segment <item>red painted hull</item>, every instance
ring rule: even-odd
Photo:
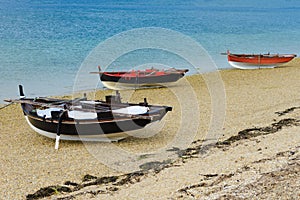
[[[171,83],[177,81],[184,76],[188,69],[176,69],[172,68],[167,70],[149,69],[143,70],[133,70],[129,72],[123,72],[125,71],[117,72],[92,72],[100,74],[100,79],[105,87],[115,90],[127,89],[131,88],[144,87],[152,87],[163,84]]]
[[[274,67],[278,65],[286,63],[290,61],[297,56],[294,54],[233,54],[229,52],[227,54],[228,58],[228,62],[234,67],[241,68],[251,68],[270,67]]]
[[[106,76],[122,78],[134,78],[138,77],[138,78],[157,77],[162,77],[167,76],[171,74],[181,74],[183,75],[190,70],[186,69],[181,69],[183,70],[176,69],[162,70],[162,71],[155,69],[147,69],[145,70],[134,70],[130,72],[101,72],[101,74],[105,74]]]

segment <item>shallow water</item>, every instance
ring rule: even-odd
[[[299,54],[300,39],[300,2],[295,0],[277,0],[273,1],[259,0],[248,2],[237,0],[233,1],[219,0],[209,1],[205,0],[191,1],[168,0],[164,1],[117,1],[113,0],[102,2],[91,0],[64,1],[60,2],[49,0],[44,2],[34,1],[1,0],[0,9],[0,83],[1,87],[0,100],[18,96],[17,85],[22,83],[25,87],[25,91],[28,96],[42,96],[55,95],[72,92],[75,79],[82,63],[89,54],[98,44],[115,35],[135,28],[152,27],[160,27],[173,30],[192,38],[206,49],[219,69],[230,68],[225,57],[219,54],[229,49],[233,52],[256,53],[294,53]],[[191,67],[189,63],[171,52],[166,52],[159,50],[142,49],[124,55],[116,60],[109,66],[109,70],[128,70],[135,66],[147,63],[157,63],[172,67]],[[191,70],[190,74],[196,72]]]

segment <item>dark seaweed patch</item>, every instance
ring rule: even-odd
[[[98,178],[94,181],[87,183],[82,184],[83,187],[85,187],[93,185],[99,185],[111,183],[117,182],[116,181],[118,178],[118,176],[110,176],[108,177],[102,177]]]
[[[132,184],[136,182],[139,182],[141,179],[140,178],[145,175],[146,175],[147,172],[141,171],[136,171],[138,172],[129,173],[124,175],[120,177],[122,179],[113,185],[121,186],[127,184]]]
[[[74,186],[78,186],[79,184],[74,182],[68,181],[67,181],[63,184],[65,185]]]
[[[72,191],[69,187],[56,185],[57,186],[50,186],[39,189],[38,191],[33,194],[28,194],[26,197],[27,200],[31,200],[38,199],[51,196],[55,194],[58,194],[63,192],[68,193]]]
[[[299,107],[292,107],[287,109],[283,111],[280,111],[274,113],[278,115],[278,116],[282,116],[292,112],[296,109],[300,109],[300,105]]]
[[[139,166],[140,169],[148,171],[146,170],[152,170],[152,169],[156,171],[159,171],[168,166],[171,162],[171,160],[164,160],[166,161],[158,162],[160,161],[148,162],[143,164]]]
[[[276,123],[271,124],[270,126],[258,128],[252,128],[243,130],[238,133],[238,135],[233,136],[226,140],[221,142],[217,142],[217,146],[228,145],[229,145],[237,141],[245,139],[249,139],[254,137],[258,137],[258,136],[271,134],[277,132],[283,128],[283,127],[294,126],[299,126],[300,124],[300,122],[299,121],[295,119],[290,118],[288,119],[283,119]]]
[[[93,179],[97,179],[97,177],[96,176],[92,176],[92,175],[87,174],[83,177],[82,181],[85,182],[93,180]]]

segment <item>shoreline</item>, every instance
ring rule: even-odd
[[[183,82],[179,82],[179,86],[168,88],[138,90],[131,93],[122,92],[124,100],[139,101],[146,95],[150,104],[172,105],[175,109],[167,115],[164,121],[164,128],[158,133],[149,138],[135,138],[131,137],[113,145],[118,149],[137,155],[144,169],[149,169],[149,174],[131,174],[116,170],[112,166],[97,157],[91,151],[101,147],[102,152],[109,148],[109,144],[98,144],[92,143],[88,146],[80,142],[61,141],[59,151],[54,151],[54,141],[37,134],[28,127],[19,106],[14,104],[0,110],[2,116],[0,120],[3,145],[0,147],[2,153],[0,160],[3,165],[1,171],[1,191],[0,196],[17,199],[24,199],[26,195],[33,194],[42,188],[50,186],[65,186],[66,182],[79,184],[88,184],[94,181],[98,184],[85,187],[80,190],[67,192],[63,190],[50,197],[55,199],[60,197],[76,195],[74,199],[105,198],[112,199],[127,196],[133,198],[139,197],[152,198],[191,198],[195,197],[203,198],[198,194],[213,195],[230,195],[235,191],[229,188],[238,188],[246,195],[246,191],[242,186],[246,186],[251,178],[250,174],[255,174],[256,180],[265,174],[265,180],[270,180],[269,174],[273,169],[280,174],[294,171],[292,159],[298,156],[300,139],[298,125],[286,123],[286,119],[300,120],[299,98],[300,88],[299,84],[300,68],[300,59],[296,59],[286,66],[272,69],[246,70],[223,70],[218,72],[221,76],[224,85],[226,96],[226,111],[225,120],[221,130],[211,131],[212,104],[210,91],[205,81],[206,75],[187,77],[187,81],[194,89],[199,108],[199,119],[196,132],[190,133],[188,128],[196,125],[192,123],[194,109],[179,101],[176,94],[187,94],[181,88],[190,89]],[[186,148],[172,148],[172,143],[175,136],[186,132],[191,142]],[[202,154],[198,151],[202,150],[203,140],[208,141],[208,136],[215,136],[220,143],[207,150],[207,154]],[[283,189],[280,185],[271,185],[266,193],[270,197],[275,194],[272,188]],[[155,152],[165,147],[169,151],[160,158],[156,158]],[[180,115],[190,115],[184,127],[180,125]],[[164,155],[179,155],[179,160],[168,161]],[[101,90],[89,96],[100,97],[110,92]],[[256,131],[274,130],[269,127],[276,127],[285,124],[271,134]],[[225,185],[227,180],[230,185],[223,193],[218,189]],[[86,174],[95,177],[86,182],[81,180]],[[117,158],[111,157],[112,163],[120,165]],[[116,177],[114,183],[103,177]],[[121,180],[125,181],[123,185],[113,185]],[[293,187],[300,187],[294,182],[290,182]],[[272,168],[272,163],[276,163],[277,168]],[[154,172],[156,167],[160,169],[159,173]],[[295,173],[291,180],[299,177]],[[239,140],[238,135],[247,137]],[[174,161],[174,167],[167,167]],[[281,165],[290,161],[291,165]],[[69,189],[73,190],[74,186],[68,185]],[[249,134],[257,136],[250,138]],[[295,152],[290,156],[289,151]],[[132,181],[132,184],[124,180]],[[252,188],[259,188],[258,185]],[[242,132],[246,130],[251,132]]]
[[[66,98],[70,98],[73,96],[77,96],[80,94],[97,92],[104,91],[110,91],[112,90],[103,86],[102,88],[89,89],[81,90],[71,93],[66,93],[64,92],[60,94],[49,95],[49,97]],[[222,73],[223,71],[240,70],[242,69],[239,69],[235,68],[231,66],[227,68],[217,68],[217,70],[212,72],[208,72],[203,74],[199,74],[199,73],[189,75],[185,75],[185,78],[196,76],[201,75],[199,76],[204,76],[208,74],[215,73]],[[270,70],[278,68],[282,68],[290,65],[294,65],[294,63],[296,63],[300,62],[300,57],[297,57],[288,63],[278,66],[274,68],[266,69],[269,70]],[[0,108],[7,106],[8,103],[7,103],[3,100],[8,99],[6,98],[1,100],[0,101]],[[138,90],[149,89],[153,89],[151,88],[143,88],[139,89],[138,87]],[[266,70],[263,68],[261,69],[254,69],[255,70]],[[246,71],[251,71],[252,69],[246,69]],[[40,95],[36,95],[37,98]],[[14,98],[7,98],[9,99],[13,99]],[[17,98],[18,98],[18,96],[14,97]],[[29,90],[30,92],[30,87]]]

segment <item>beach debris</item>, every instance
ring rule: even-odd
[[[139,156],[138,159],[139,160],[146,159],[152,156],[154,156],[154,154],[143,154]]]
[[[229,173],[231,174],[223,174],[217,175],[219,174],[207,175],[203,175],[205,176],[204,180],[197,184],[191,185],[178,190],[177,192],[184,193],[188,196],[196,197],[195,196],[190,190],[195,189],[201,187],[208,187],[217,185],[223,181],[232,177],[233,175],[234,177],[234,173]],[[215,180],[209,183],[204,181],[211,180],[211,178],[215,178]]]
[[[165,151],[174,152],[175,151],[176,152],[180,151],[180,148],[176,147],[171,147],[173,148],[167,150]]]
[[[33,200],[60,194],[70,193],[78,191],[86,187],[96,185],[100,186],[101,185],[107,185],[111,184],[114,186],[110,187],[106,187],[106,189],[110,192],[114,192],[120,189],[116,186],[121,186],[127,184],[133,184],[140,181],[141,177],[145,176],[148,172],[144,171],[136,171],[138,172],[134,172],[118,176],[111,176],[99,177],[93,176],[88,174],[83,177],[83,182],[81,183],[75,183],[68,181],[66,181],[64,185],[62,185],[50,186],[39,189],[39,190],[32,194],[28,194],[26,197],[27,200]],[[95,195],[97,194],[104,193],[108,193],[104,190],[99,189],[101,190],[87,192]],[[73,194],[59,199],[63,199],[65,200],[74,198]],[[74,186],[72,187],[67,187],[67,185],[70,186]],[[76,194],[80,196],[81,193]]]
[[[64,185],[73,186],[78,186],[79,184],[74,182],[68,181],[67,180],[64,184]]]
[[[68,193],[72,191],[69,187],[57,185],[53,186],[50,186],[39,189],[38,191],[33,194],[28,194],[26,197],[27,200],[31,200],[40,199],[46,197],[52,196],[52,195],[64,193]]]
[[[300,146],[277,154],[267,159],[266,158],[254,161],[243,167],[236,170],[236,171],[226,174],[201,174],[199,175],[204,176],[199,183],[189,185],[177,190],[176,199],[198,199],[200,195],[206,199],[253,199],[254,197],[258,199],[266,199],[266,194],[270,195],[271,193],[276,194],[280,191],[280,197],[290,197],[287,199],[298,199],[300,193],[295,192],[295,188],[299,187],[300,156],[299,152]],[[262,172],[259,170],[261,165],[274,165],[274,163],[283,163],[275,169],[272,166],[269,170]],[[289,189],[285,189],[288,184]],[[287,162],[282,162],[283,159]]]
[[[290,113],[297,109],[300,109],[300,105],[299,107],[292,107],[287,109],[283,111],[280,111],[274,113],[278,115],[278,116],[282,116]]]
[[[201,174],[199,175],[203,176],[207,178],[210,178],[218,176],[218,174]]]
[[[95,178],[97,179],[91,182],[85,183],[82,184],[82,187],[85,187],[93,185],[100,185],[110,183],[116,182],[119,177],[117,176],[103,176],[105,177]]]
[[[283,127],[294,126],[300,126],[300,120],[295,119],[291,118],[286,118],[288,119],[283,119],[276,123],[272,123],[270,126],[255,128],[246,129],[239,132],[238,131],[238,135],[233,136],[226,140],[221,142],[217,142],[217,146],[228,145],[229,145],[237,141],[244,139],[249,139],[255,137],[262,136],[260,135],[265,135],[277,132],[283,128]]]
[[[116,183],[115,185],[117,186],[121,186],[127,184],[133,184],[137,182],[140,182],[141,181],[141,177],[145,176],[148,173],[145,171],[136,171],[138,172],[134,172],[123,175],[125,176],[120,176],[121,180]]]
[[[170,164],[171,164],[171,160],[169,160],[171,159],[160,162],[159,161],[149,162],[143,164],[139,166],[140,169],[145,170],[150,170],[152,169],[156,171],[159,171],[165,168]]]
[[[244,199],[246,196],[246,199],[252,199],[251,197],[256,196],[254,197],[262,196],[271,190],[276,190],[278,186],[284,186],[288,182],[296,182],[297,176],[293,176],[291,181],[291,174],[297,174],[300,169],[299,163],[293,163],[286,167],[275,171],[259,174],[255,174],[256,176],[252,178],[257,181],[249,181],[249,183],[244,185],[239,183],[238,186],[229,185],[226,183],[231,181],[242,182],[238,178],[239,175],[247,172],[245,172],[226,174],[217,177],[215,181],[211,182],[205,180],[199,183],[193,185],[187,186],[184,188],[177,190],[178,193],[182,193],[177,197],[184,199],[188,197],[197,198],[200,194],[208,199],[213,196],[218,196],[218,199]],[[224,188],[229,187],[228,191],[224,191]],[[293,188],[297,187],[295,183]],[[294,193],[294,197],[298,195]],[[248,181],[243,180],[244,183]]]
[[[97,178],[96,176],[91,176],[93,175],[86,174],[83,178],[83,180],[81,181],[85,182],[90,181],[94,179],[98,179]]]

